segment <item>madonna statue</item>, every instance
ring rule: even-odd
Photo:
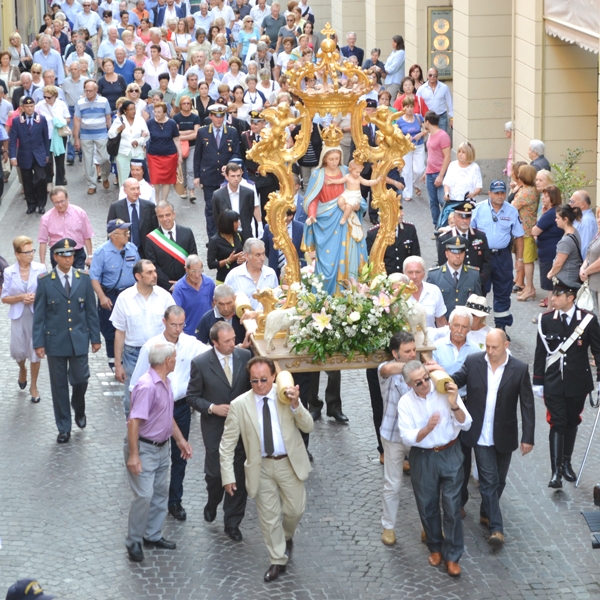
[[[352,235],[351,219],[341,225],[345,213],[338,204],[339,197],[344,194],[345,188],[344,183],[329,183],[329,180],[338,180],[349,172],[346,166],[341,165],[342,151],[339,146],[324,146],[317,169],[310,178],[304,199],[303,207],[308,217],[304,227],[304,245],[307,249],[316,251],[315,273],[324,275],[324,286],[328,293],[333,295],[343,287],[342,282],[352,277],[357,278],[362,265],[368,262],[368,254],[364,236]],[[362,215],[366,212],[367,202],[361,197],[360,207],[355,213],[362,227]]]

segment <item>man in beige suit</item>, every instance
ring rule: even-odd
[[[299,386],[286,388],[286,394],[290,401],[289,406],[278,400],[275,383],[276,373],[274,361],[263,357],[255,357],[246,363],[252,389],[231,402],[220,445],[221,479],[226,492],[232,495],[237,488],[233,466],[234,452],[240,436],[246,453],[245,472],[245,482],[248,496],[255,499],[261,530],[270,555],[271,564],[263,578],[267,582],[277,579],[280,573],[285,572],[287,563],[292,551],[295,530],[305,510],[306,494],[303,481],[307,478],[311,468],[306,449],[300,431],[310,433],[315,425],[309,413],[299,400]]]

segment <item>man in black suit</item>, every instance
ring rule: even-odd
[[[146,258],[147,235],[158,227],[158,221],[155,212],[155,206],[152,202],[140,199],[140,186],[139,181],[133,178],[128,178],[123,184],[123,188],[126,195],[124,199],[113,202],[109,208],[107,222],[113,219],[120,219],[131,224],[131,234],[130,241],[136,245],[139,254],[141,258]]]
[[[462,368],[451,376],[458,387],[466,386],[467,395],[462,399],[473,420],[470,430],[460,432],[461,443],[468,448],[474,448],[478,470],[481,496],[480,523],[487,525],[491,534],[488,541],[491,546],[501,546],[504,542],[503,525],[499,502],[505,485],[512,454],[519,446],[518,433],[517,406],[520,402],[522,433],[520,448],[523,455],[529,453],[534,445],[535,411],[532,387],[527,364],[515,358],[508,351],[509,342],[504,330],[494,329],[486,336],[486,352],[478,352],[467,356]],[[463,493],[466,489],[470,472],[464,471]]]
[[[282,251],[275,248],[273,242],[273,234],[271,233],[270,226],[266,224],[262,239],[265,245],[265,251],[268,261],[268,266],[274,269],[280,279],[282,270],[286,263],[286,258]],[[305,266],[306,262],[303,258],[304,254],[301,249],[304,228],[302,224],[294,219],[296,210],[288,210],[286,213],[286,224],[289,236],[296,250],[301,266]]]
[[[260,116],[260,111],[251,111],[249,114],[251,130],[243,132],[240,137],[242,155],[244,159],[249,178],[253,181],[260,198],[261,211],[263,220],[265,219],[265,206],[269,199],[269,194],[279,189],[279,183],[277,178],[272,172],[262,176],[258,171],[259,164],[247,158],[247,154],[254,144],[260,142],[261,132],[265,125],[265,119]]]
[[[202,316],[196,330],[196,335],[197,339],[206,344],[213,345],[210,336],[210,331],[213,325],[218,322],[223,321],[232,326],[236,334],[236,344],[243,344],[247,332],[235,312],[235,291],[231,286],[224,284],[216,286],[213,296],[213,308]]]
[[[489,247],[486,234],[482,230],[474,229],[470,226],[472,213],[475,207],[475,203],[471,201],[467,201],[457,206],[454,211],[455,217],[455,226],[451,228],[446,232],[437,237],[438,264],[441,265],[446,262],[445,247],[446,242],[459,236],[465,239],[466,251],[465,264],[472,267],[479,269],[480,280],[482,289],[484,289],[486,284],[490,279],[492,267],[491,256],[491,251]]]
[[[550,425],[549,439],[552,470],[552,478],[547,487],[562,488],[562,476],[571,483],[577,479],[571,465],[571,458],[586,397],[595,389],[588,354],[590,349],[596,363],[597,379],[600,379],[600,326],[595,315],[577,307],[575,303],[578,286],[566,285],[555,277],[551,301],[553,309],[539,317],[537,343],[535,352],[533,381],[536,395],[543,396],[547,411],[547,419]]]
[[[146,242],[146,256],[156,267],[158,279],[158,285],[170,292],[177,281],[186,274],[185,267],[186,257],[191,254],[197,254],[197,248],[193,232],[187,227],[176,225],[175,220],[176,214],[173,205],[167,201],[160,201],[154,210],[160,226],[148,234]]]
[[[32,76],[29,72],[25,72],[21,74],[20,79],[21,85],[15,88],[14,89],[12,98],[12,102],[14,110],[18,109],[20,105],[21,98],[28,97],[32,97],[34,92],[39,88],[33,84]]]
[[[217,223],[221,213],[226,210],[232,210],[240,214],[241,235],[244,242],[249,238],[254,236],[252,226],[252,220],[255,218],[258,224],[262,224],[262,220],[260,206],[255,194],[251,189],[241,184],[243,172],[241,166],[234,162],[226,164],[225,177],[227,181],[227,185],[215,191],[212,197],[212,210],[215,223]]]
[[[27,214],[35,213],[36,207],[43,215],[47,199],[47,190],[45,170],[47,163],[50,159],[50,145],[47,130],[47,123],[44,116],[35,114],[35,103],[31,97],[26,97],[22,101],[23,112],[19,117],[15,117],[10,131],[9,154],[11,165],[21,169],[24,193],[27,203]]]
[[[209,334],[214,348],[192,359],[191,374],[187,392],[187,400],[190,406],[201,413],[201,430],[206,453],[204,469],[208,495],[208,500],[204,510],[204,517],[207,522],[212,522],[216,518],[217,508],[223,499],[224,491],[221,478],[219,447],[231,401],[250,390],[249,376],[246,369],[246,365],[251,356],[250,350],[236,347],[235,332],[227,322],[217,322],[212,327]],[[234,541],[239,542],[243,537],[238,527],[244,516],[247,497],[244,468],[245,454],[241,439],[235,448],[234,469],[237,488],[232,495],[226,494],[223,504],[225,533]]]

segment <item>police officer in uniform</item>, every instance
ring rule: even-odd
[[[465,306],[468,298],[471,294],[481,295],[481,285],[478,269],[464,264],[467,240],[459,235],[446,242],[446,264],[430,269],[427,281],[437,286],[441,291],[447,310],[446,319],[456,306]]]
[[[445,254],[445,245],[447,241],[458,236],[463,237],[466,241],[466,251],[465,264],[472,267],[479,269],[481,284],[483,290],[490,279],[492,266],[491,253],[488,243],[486,234],[482,231],[471,227],[471,221],[472,213],[475,207],[475,203],[471,201],[466,201],[458,206],[454,209],[455,219],[455,226],[448,231],[437,238],[438,265],[442,265],[446,261]]]
[[[547,420],[550,425],[549,439],[552,474],[548,487],[562,489],[562,475],[569,482],[577,481],[570,462],[586,397],[592,392],[594,385],[588,354],[590,348],[596,362],[597,379],[600,379],[600,326],[595,315],[576,306],[575,301],[578,288],[565,284],[555,277],[553,283],[552,310],[541,315],[538,321],[538,334],[534,362],[533,384],[536,395],[543,396],[547,411]]]
[[[494,296],[494,308],[495,326],[504,330],[513,323],[513,317],[511,313],[511,297],[513,285],[513,267],[511,251],[511,246],[514,239],[517,272],[523,268],[523,260],[524,232],[517,209],[506,201],[506,186],[504,182],[499,180],[495,180],[490,183],[489,200],[478,203],[473,213],[471,226],[482,231],[486,234],[492,257],[492,266],[491,275],[484,287],[484,295],[487,295],[493,286]]]
[[[133,243],[129,241],[131,224],[119,219],[112,219],[107,224],[108,240],[95,250],[90,271],[90,275],[92,286],[98,298],[98,311],[100,330],[106,345],[106,350],[109,366],[114,370],[114,349],[115,329],[110,320],[112,309],[120,293],[136,283],[133,273],[133,267],[140,258],[137,248]]]
[[[89,376],[88,356],[90,341],[95,354],[101,347],[99,324],[94,292],[89,275],[83,271],[73,269],[76,241],[65,237],[53,245],[51,251],[58,265],[48,273],[40,275],[34,303],[33,344],[37,355],[42,358],[47,355],[56,425],[59,432],[57,443],[69,442],[71,431],[71,413],[69,403],[69,382],[73,388],[71,400],[77,426],[82,429],[86,427],[85,398]]]
[[[265,125],[265,119],[261,117],[259,111],[252,111],[249,113],[250,125],[250,131],[243,132],[240,140],[241,144],[241,148],[249,179],[254,182],[255,186],[260,198],[262,217],[262,221],[266,222],[265,206],[269,199],[269,194],[279,189],[279,183],[275,175],[270,173],[264,176],[258,173],[259,164],[247,158],[247,154],[254,144],[260,142],[261,132]]]
[[[241,162],[239,134],[235,128],[224,124],[224,118],[227,112],[226,106],[219,104],[214,104],[208,108],[212,123],[199,129],[197,134],[194,157],[194,183],[196,187],[202,185],[204,193],[207,234],[209,239],[217,233],[216,226],[213,217],[212,198],[213,194],[224,182],[223,168],[230,162]]]
[[[421,256],[420,247],[416,228],[412,223],[403,221],[403,208],[401,203],[399,207],[398,223],[394,243],[387,247],[384,257],[385,270],[388,275],[394,273],[402,273],[403,262],[409,256]],[[368,230],[366,241],[368,254],[370,253],[380,227],[380,223]]]

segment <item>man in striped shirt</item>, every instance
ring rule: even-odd
[[[100,165],[104,190],[109,188],[110,161],[107,151],[107,137],[108,129],[111,125],[111,111],[109,101],[97,94],[98,85],[94,80],[87,80],[84,85],[84,97],[78,100],[75,106],[73,139],[76,152],[82,151],[85,174],[88,185],[88,195],[96,194],[96,176],[93,158],[95,148]]]

